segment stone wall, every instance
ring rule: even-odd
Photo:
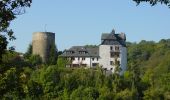
[[[126,70],[127,62],[127,54],[126,47],[124,47],[121,45],[100,45],[99,48],[99,54],[100,58],[99,61],[99,65],[103,67],[102,68],[106,69],[107,70],[111,70],[113,73],[115,69],[114,63],[112,66],[110,63],[110,61],[114,61],[112,62],[115,63],[115,59],[117,59],[117,61],[120,61],[120,66],[122,70],[120,74],[121,74]],[[120,54],[121,55],[117,58],[110,57],[110,51],[111,53],[110,47],[114,47],[112,48],[115,49],[115,46],[119,46],[120,50],[119,48],[120,52],[119,50]]]
[[[55,34],[50,32],[36,32],[34,33],[33,34],[32,42],[33,50],[33,55],[39,55],[42,59],[43,62],[47,62],[47,61],[49,57],[50,49],[52,46],[53,45],[55,45]]]

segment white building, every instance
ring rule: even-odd
[[[114,30],[113,29],[111,33],[103,33],[101,37],[101,45],[99,47],[99,54],[100,58],[99,61],[99,65],[106,70],[111,70],[109,71],[115,72],[115,66],[116,66],[120,67],[121,71],[121,73],[119,74],[121,74],[126,70],[127,62],[127,56],[126,41],[126,37],[124,33],[117,34],[116,35]],[[117,65],[116,63],[117,61]]]
[[[81,67],[79,66],[83,67],[92,68],[96,67],[99,63],[99,49],[98,47],[94,47],[80,46],[74,46],[69,49],[64,51],[65,52],[61,55],[64,57],[65,57],[70,61],[71,61],[68,65],[67,63],[67,67]]]
[[[74,46],[67,50],[66,49],[62,55],[64,57],[65,57],[71,61],[70,64],[67,65],[67,67],[78,67],[83,66],[89,68],[93,68],[97,66],[98,65],[107,71],[109,71],[113,73],[115,72],[115,66],[116,66],[120,67],[121,71],[120,74],[121,74],[126,70],[127,62],[127,56],[126,41],[126,37],[124,33],[117,34],[116,35],[114,30],[113,29],[111,33],[103,33],[101,37],[101,41],[102,40],[100,45],[95,47],[78,46]]]

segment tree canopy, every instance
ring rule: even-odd
[[[50,55],[52,57],[50,60],[52,65],[45,65],[41,63],[41,58],[37,55],[31,55],[31,45],[29,46],[28,51],[25,55],[25,59],[20,53],[7,51],[6,48],[8,43],[7,37],[11,40],[16,39],[13,35],[13,31],[9,28],[10,22],[16,18],[16,16],[21,14],[25,12],[24,9],[26,7],[30,7],[32,0],[1,0],[0,3],[0,53],[0,59],[3,63],[0,63],[0,97],[2,100],[11,99],[17,100],[28,99],[37,99],[35,100],[43,99],[76,100],[74,99],[81,100],[141,100],[169,100],[170,98],[170,39],[163,39],[156,43],[153,41],[147,41],[143,40],[138,43],[127,43],[128,53],[128,68],[126,72],[121,76],[115,73],[109,76],[104,75],[104,70],[98,67],[95,69],[91,69],[79,68],[73,69],[64,67],[69,62],[65,59],[59,58],[56,65],[55,61],[55,46],[51,48]],[[133,0],[139,4],[141,2],[150,2],[151,5],[155,5],[158,2],[165,4],[169,6],[169,0]],[[6,54],[1,55],[6,51]],[[117,67],[118,73],[120,71]]]
[[[13,20],[18,16],[16,15],[20,15],[24,13],[25,11],[25,7],[30,7],[32,2],[32,0],[1,0],[0,3],[0,60],[2,59],[2,55],[5,51],[7,49],[8,39],[9,37],[9,40],[14,40],[15,38],[13,34],[13,33],[12,29],[9,29],[9,26],[12,20]]]
[[[134,1],[138,4],[140,4],[142,2],[148,2],[153,6],[157,4],[158,3],[164,4],[170,7],[170,0],[132,0]]]
[[[41,64],[38,56],[29,56],[30,59],[27,63],[27,59],[23,59],[19,53],[13,52],[9,52],[3,55],[2,59],[3,63],[0,63],[0,95],[1,99],[46,99],[73,100],[78,99],[85,100],[89,99],[90,100],[166,100],[170,99],[170,39],[163,39],[156,43],[153,41],[147,41],[143,40],[138,43],[127,43],[128,55],[128,67],[124,74],[120,76],[120,75],[116,73],[106,77],[104,70],[98,67],[95,69],[75,68],[66,68],[67,60],[63,58],[59,57],[57,63],[58,64],[48,65]],[[25,53],[28,54],[28,52]]]

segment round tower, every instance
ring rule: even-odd
[[[36,32],[34,33],[33,34],[32,43],[33,55],[39,55],[42,59],[43,62],[47,62],[49,58],[50,52],[51,47],[54,45],[55,45],[55,33],[49,32]]]

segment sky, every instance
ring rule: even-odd
[[[101,40],[101,33],[110,33],[114,29],[117,33],[124,32],[126,35],[127,41],[132,42],[139,42],[142,40],[153,41],[157,42],[162,39],[166,39],[170,38],[170,8],[164,5],[159,4],[155,6],[151,7],[148,3],[142,3],[136,7],[136,3],[131,0],[34,0],[30,8],[26,8],[26,13],[22,15],[17,16],[17,18],[12,22],[10,26],[13,30],[17,39],[10,42],[9,46],[15,46],[16,51],[25,53],[27,49],[32,40],[32,36],[33,32],[42,32],[46,31],[55,33],[55,42],[57,46],[58,50],[62,50],[70,48],[71,46],[75,46],[91,44],[96,45],[100,44]]]

